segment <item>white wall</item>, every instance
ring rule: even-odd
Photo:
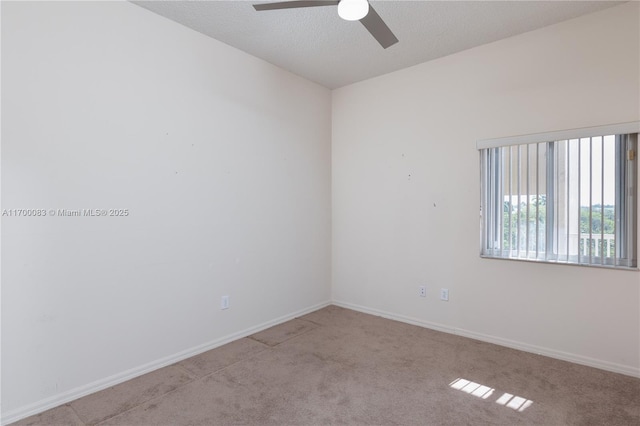
[[[86,217],[2,218],[2,407],[4,420],[20,417],[170,361],[330,301],[330,180],[331,94],[326,89],[126,2],[2,2],[2,209],[130,209],[129,217]],[[221,295],[231,296],[231,309],[219,309]]]
[[[638,376],[640,372],[640,272],[479,259],[479,159],[475,140],[640,120],[639,3],[633,2],[440,59],[333,91],[332,181],[333,223],[333,300],[343,305],[486,340]],[[438,291],[442,286],[450,289],[450,302],[438,301]],[[428,298],[418,298],[418,285],[427,284]]]

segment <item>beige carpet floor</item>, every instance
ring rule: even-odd
[[[591,368],[418,327],[333,306],[330,306],[291,321],[21,421],[14,425],[319,425],[327,424],[373,425],[640,425],[640,379]]]

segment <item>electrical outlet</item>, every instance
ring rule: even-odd
[[[426,297],[426,286],[420,286],[419,289],[419,296],[422,297]]]
[[[449,290],[444,288],[441,288],[440,295],[440,299],[443,301],[448,301],[449,299]]]
[[[224,310],[229,308],[229,296],[222,296],[221,301],[221,310]]]

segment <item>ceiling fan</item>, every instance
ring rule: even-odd
[[[338,10],[338,15],[343,19],[350,21],[360,21],[364,26],[379,43],[385,49],[399,41],[382,19],[372,7],[367,0],[302,0],[300,1],[291,1],[268,3],[254,4],[255,11],[259,11],[326,6],[337,6]]]

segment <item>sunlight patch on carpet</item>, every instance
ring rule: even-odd
[[[458,378],[449,384],[450,387],[485,400],[488,400],[494,393],[496,389],[485,385],[461,378]],[[500,405],[505,406],[519,412],[522,412],[533,404],[531,400],[505,392],[494,402]]]

